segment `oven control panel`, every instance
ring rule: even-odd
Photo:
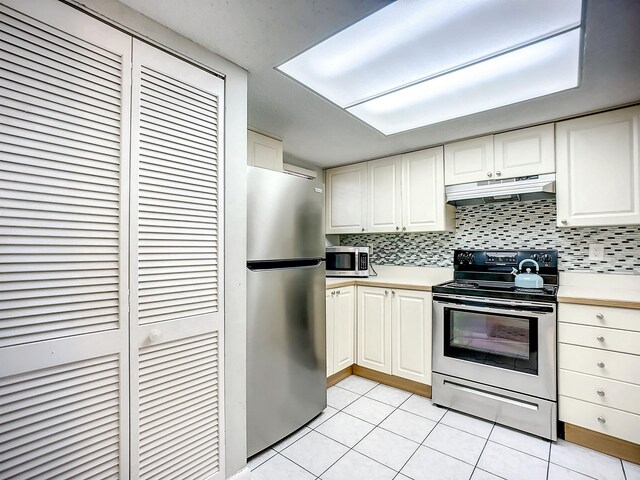
[[[454,255],[454,267],[459,268],[472,268],[475,270],[484,268],[501,267],[499,266],[517,267],[522,260],[531,259],[537,262],[541,268],[546,267],[557,268],[558,260],[558,252],[555,250],[455,250]]]

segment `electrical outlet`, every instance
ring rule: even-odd
[[[369,249],[369,255],[372,256],[373,254],[374,248],[372,244],[368,244],[370,245],[367,245]]]
[[[596,261],[603,261],[604,259],[604,245],[596,244],[590,244],[589,247],[589,260]]]

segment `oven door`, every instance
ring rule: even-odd
[[[556,311],[555,304],[536,302],[527,302],[436,294],[433,303],[433,371],[546,399],[556,400]]]

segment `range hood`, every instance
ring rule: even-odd
[[[505,201],[523,201],[555,197],[555,174],[544,174],[531,176],[494,180],[447,186],[445,190],[447,203],[458,206],[484,204]]]

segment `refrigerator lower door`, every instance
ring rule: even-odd
[[[248,322],[247,335],[247,408],[248,456],[251,456],[282,439],[315,417],[326,407],[325,284],[325,264],[320,258],[297,266],[291,261],[281,263],[273,262],[271,269],[266,261],[260,265],[250,264],[247,273]]]

